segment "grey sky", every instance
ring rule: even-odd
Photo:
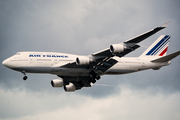
[[[180,24],[180,4],[179,0],[151,0],[147,1],[139,0],[135,1],[131,0],[126,1],[122,0],[117,1],[113,0],[80,0],[76,1],[68,0],[64,1],[52,0],[39,0],[33,1],[25,0],[0,0],[0,52],[1,50],[0,62],[20,51],[46,51],[70,53],[74,54],[87,55],[98,51],[108,47],[114,43],[119,43],[131,38],[153,28],[161,25],[166,22],[170,22],[169,26],[155,35],[142,42],[140,45],[144,46],[148,46],[154,42],[160,35],[165,34],[171,35],[171,39],[168,51],[170,53],[180,50]],[[104,76],[96,84],[105,84],[113,86],[100,86],[96,85],[91,88],[84,88],[73,93],[65,93],[62,88],[55,89],[50,86],[50,80],[57,78],[57,76],[40,74],[28,74],[29,79],[25,81],[22,80],[23,74],[6,68],[0,64],[0,98],[0,120],[7,119],[66,119],[99,119],[97,120],[122,119],[162,119],[167,120],[172,119],[176,120],[180,119],[179,113],[180,109],[179,101],[180,99],[180,63],[179,65],[180,57],[178,57],[173,60],[171,65],[162,68],[158,71],[149,70],[133,74],[113,76]],[[139,56],[146,48],[142,47],[127,56]]]

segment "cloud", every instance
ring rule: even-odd
[[[15,91],[6,91],[0,90],[1,95],[8,100],[7,96],[10,96],[16,99],[1,102],[1,106],[5,109],[1,112],[1,116],[3,115],[4,118],[8,118],[9,120],[14,119],[22,120],[24,119],[28,120],[33,119],[42,119],[46,120],[51,119],[77,119],[81,120],[85,119],[89,120],[94,119],[101,119],[105,120],[114,119],[141,119],[143,118],[148,120],[155,119],[159,119],[170,120],[168,119],[178,120],[180,116],[178,111],[180,107],[178,104],[180,99],[180,94],[178,93],[167,95],[160,93],[156,93],[155,95],[151,94],[146,94],[150,92],[147,90],[143,91],[139,90],[134,90],[130,89],[126,86],[118,86],[121,88],[121,92],[118,92],[117,94],[110,97],[95,99],[88,96],[80,95],[73,93],[49,94],[40,94],[42,93],[35,94],[31,92],[29,94],[25,91],[13,90]],[[7,109],[10,107],[12,109]]]

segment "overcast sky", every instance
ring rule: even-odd
[[[0,49],[1,53],[0,58],[1,63],[5,59],[20,51],[36,51],[59,52],[83,55],[88,55],[108,47],[112,44],[122,42],[149,30],[161,25],[166,22],[170,22],[169,26],[165,29],[157,33],[139,44],[142,46],[149,46],[161,35],[171,35],[171,39],[168,51],[170,53],[180,50],[180,4],[179,0],[119,0],[64,0],[0,0]],[[71,119],[76,120],[117,120],[121,119],[126,120],[137,120],[141,119],[150,120],[154,119],[161,120],[180,120],[180,62],[180,56],[172,60],[172,64],[157,71],[149,70],[125,75],[103,76],[96,84],[104,84],[110,86],[103,86],[95,85],[90,88],[86,88],[70,93],[64,92],[63,88],[51,88],[50,83],[51,79],[57,79],[57,76],[45,74],[28,74],[28,81],[22,81],[23,75],[20,73],[9,69],[0,64],[0,120],[30,120],[34,119],[38,120],[42,119],[47,120],[51,119],[56,120],[67,120]],[[137,57],[142,54],[146,47],[142,47],[127,56]]]

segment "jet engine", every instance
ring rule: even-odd
[[[52,88],[53,87],[63,87],[64,83],[62,79],[55,79],[51,81]]]
[[[72,92],[76,90],[76,86],[72,83],[69,83],[69,85],[64,86],[64,90],[67,92]]]
[[[123,52],[125,49],[127,47],[121,44],[112,44],[110,47],[110,51],[113,53],[116,53]]]
[[[90,58],[85,56],[80,56],[76,58],[76,64],[79,65],[89,65],[90,63]]]

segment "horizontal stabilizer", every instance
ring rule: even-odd
[[[170,54],[166,56],[164,56],[160,58],[153,60],[150,62],[155,62],[160,63],[167,62],[173,59],[179,55],[180,55],[180,51],[177,51],[177,52]]]

